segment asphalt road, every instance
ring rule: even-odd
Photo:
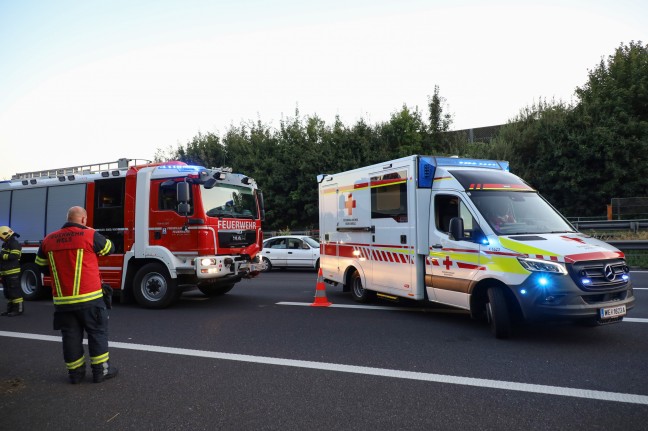
[[[334,307],[312,307],[317,277],[315,272],[277,271],[241,283],[221,298],[206,298],[196,290],[185,294],[177,305],[165,310],[145,310],[129,304],[117,304],[110,313],[111,359],[121,369],[118,378],[98,384],[67,385],[59,334],[51,329],[52,304],[48,301],[26,302],[26,314],[18,318],[0,318],[0,429],[5,430],[218,430],[330,430],[459,429],[482,430],[645,430],[648,426],[648,273],[635,272],[632,276],[638,303],[622,323],[592,329],[567,323],[520,327],[511,340],[496,340],[485,326],[471,320],[464,312],[410,303],[376,302],[377,308],[341,308],[356,305],[347,294],[327,284],[327,297]]]

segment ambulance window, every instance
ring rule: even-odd
[[[452,195],[436,195],[435,200],[435,223],[436,229],[447,234],[449,232],[450,220],[454,217],[461,217],[464,222],[464,239],[468,239],[472,238],[472,232],[477,223],[468,208],[458,196]]]
[[[435,225],[438,230],[445,233],[449,232],[450,221],[453,217],[457,217],[459,214],[458,204],[459,198],[453,195],[436,195],[435,200]]]
[[[376,219],[383,218],[391,218],[400,223],[406,223],[408,220],[407,197],[407,171],[399,171],[377,176],[371,177],[371,217]]]

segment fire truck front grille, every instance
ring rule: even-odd
[[[244,231],[222,231],[218,233],[218,239],[219,247],[224,248],[236,248],[245,247],[255,243],[256,241],[256,230],[246,230]]]
[[[595,292],[608,291],[626,287],[629,281],[629,271],[628,267],[623,259],[618,259],[614,260],[578,262],[569,266],[569,272],[573,280],[584,290],[590,292]]]

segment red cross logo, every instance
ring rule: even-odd
[[[560,237],[562,238],[569,241],[573,241],[578,243],[585,244],[585,241],[579,238],[573,237],[572,237],[564,236],[564,235]]]
[[[356,208],[356,202],[353,198],[352,200],[352,194],[350,193],[347,198],[347,199],[344,204],[344,205],[347,210],[347,215],[352,215],[353,208]]]
[[[452,265],[452,261],[450,260],[449,256],[446,256],[445,260],[441,263],[446,266],[446,270],[449,270]]]

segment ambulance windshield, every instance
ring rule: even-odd
[[[201,188],[204,208],[207,216],[223,218],[235,218],[254,219],[258,218],[257,208],[255,195],[253,189],[249,188],[225,184],[220,184],[210,189]]]
[[[540,196],[536,192],[504,191],[480,191],[472,190],[467,193],[477,208],[496,234],[503,235],[561,233],[574,232],[574,230],[564,218]]]

